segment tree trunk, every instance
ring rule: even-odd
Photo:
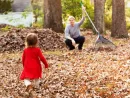
[[[58,32],[63,32],[62,17],[62,13],[61,0],[44,0],[44,28],[50,28],[55,31]]]
[[[112,0],[112,31],[111,36],[114,37],[122,38],[125,37],[125,38],[128,37],[128,33],[126,29],[125,13],[125,4],[124,0]]]
[[[103,33],[105,30],[104,15],[105,3],[105,0],[94,0],[94,19],[95,25],[97,29],[100,33]]]

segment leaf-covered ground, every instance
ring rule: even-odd
[[[116,49],[111,51],[103,49],[99,51],[94,51],[92,47],[93,47],[94,41],[96,38],[96,36],[91,34],[91,32],[85,32],[84,35],[86,36],[86,40],[83,51],[79,53],[77,49],[75,49],[75,51],[70,52],[65,49],[64,51],[43,51],[44,54],[47,59],[50,66],[47,74],[46,74],[43,69],[43,77],[41,80],[42,83],[40,89],[36,90],[35,91],[38,97],[39,98],[130,98],[130,40],[128,39],[115,39],[109,38],[107,35],[106,37],[110,39],[117,45]],[[0,56],[0,98],[24,98],[25,91],[25,87],[23,83],[23,81],[19,80],[19,77],[22,70],[21,58],[22,52],[19,52],[15,53],[1,53]]]

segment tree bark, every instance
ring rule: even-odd
[[[101,33],[105,32],[105,26],[104,19],[104,15],[105,9],[104,11],[105,7],[105,0],[94,0],[94,19],[95,25],[98,31]]]
[[[62,13],[61,0],[44,0],[44,28],[50,28],[55,31],[58,32],[63,32],[62,17]]]
[[[111,36],[114,37],[123,38],[124,36],[124,38],[128,37],[128,33],[126,27],[125,12],[125,4],[124,0],[112,0],[112,31]]]

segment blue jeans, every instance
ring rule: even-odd
[[[85,37],[84,36],[80,36],[76,38],[74,38],[74,39],[77,45],[78,44],[79,44],[78,47],[79,50],[82,50],[83,45],[85,41]],[[72,41],[70,39],[66,39],[65,42],[66,44],[69,48],[69,50],[72,50],[76,48],[72,45]]]

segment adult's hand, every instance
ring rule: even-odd
[[[74,39],[70,40],[72,41],[72,45],[75,46],[76,44],[75,40]]]
[[[82,5],[82,9],[84,12],[86,8]]]
[[[85,12],[86,8],[82,5],[82,16],[85,17]]]
[[[76,44],[75,40],[69,36],[66,37],[66,38],[71,40],[72,41],[72,45],[75,46]]]

